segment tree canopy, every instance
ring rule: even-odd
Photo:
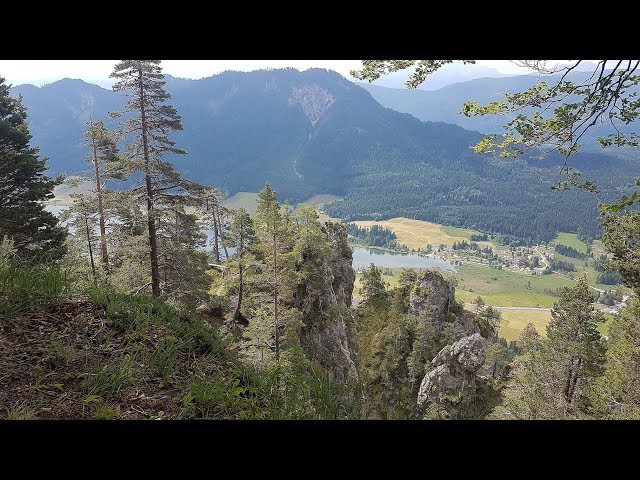
[[[57,183],[45,175],[47,158],[40,158],[38,148],[30,146],[31,137],[27,123],[27,112],[21,100],[10,97],[9,88],[4,78],[0,76],[0,240],[6,237],[13,241],[15,249],[21,256],[31,258],[42,256],[54,259],[60,258],[64,252],[65,229],[60,226],[56,217],[45,209],[43,202],[53,198],[53,188]]]

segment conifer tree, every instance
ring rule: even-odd
[[[381,272],[372,262],[369,268],[363,271],[361,279],[362,285],[362,293],[365,299],[384,298],[386,297],[386,292],[384,283],[382,279]]]
[[[161,293],[161,283],[157,237],[158,203],[169,197],[175,197],[177,192],[194,185],[181,178],[171,163],[163,160],[165,154],[186,154],[168,137],[171,132],[182,130],[181,118],[174,107],[166,103],[171,95],[164,90],[165,80],[158,60],[123,60],[115,66],[111,76],[117,79],[112,90],[127,92],[129,97],[123,113],[113,113],[117,117],[129,112],[134,115],[121,122],[121,134],[130,137],[127,165],[131,172],[142,172],[144,179],[144,199],[146,200],[152,294],[157,298]]]
[[[591,303],[592,297],[585,277],[581,277],[572,289],[565,288],[560,300],[555,303],[551,313],[551,320],[547,327],[549,360],[554,366],[555,373],[561,382],[563,395],[566,402],[570,403],[574,400],[577,389],[583,384],[590,382],[601,373],[604,362],[605,347],[600,334],[597,329],[597,324],[603,321],[602,314],[595,311]]]
[[[276,362],[280,360],[280,343],[281,327],[279,307],[281,290],[284,284],[281,274],[284,266],[281,260],[284,252],[290,251],[289,225],[288,212],[283,213],[277,199],[275,192],[268,183],[259,193],[255,221],[256,230],[263,246],[264,255],[270,275],[268,283],[272,296],[274,327],[275,352]]]
[[[58,223],[58,219],[52,214],[44,209],[43,201],[53,198],[53,189],[56,183],[44,174],[47,159],[38,157],[38,148],[29,146],[31,138],[27,123],[27,113],[21,99],[14,99],[9,96],[9,86],[5,84],[5,79],[0,76],[0,242],[5,236],[11,241],[20,256],[32,258],[46,256],[51,259],[58,259],[63,255],[66,232]]]
[[[121,178],[121,174],[117,171],[118,159],[115,141],[112,134],[107,129],[101,120],[89,122],[85,135],[91,153],[86,160],[92,164],[94,171],[96,202],[96,207],[99,221],[100,235],[100,242],[102,265],[105,273],[109,274],[109,260],[106,233],[106,228],[104,198],[103,190],[105,181],[110,178]]]
[[[251,266],[245,263],[245,258],[250,251],[257,240],[252,219],[248,213],[244,208],[240,208],[235,213],[230,226],[230,241],[235,248],[234,256],[237,260],[238,278],[238,296],[233,315],[234,320],[237,322],[244,318],[241,313],[244,291],[244,274],[246,269]]]

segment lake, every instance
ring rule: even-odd
[[[455,266],[448,261],[446,261],[432,255],[427,256],[414,253],[409,253],[395,252],[369,247],[353,247],[353,260],[352,265],[354,269],[366,268],[372,263],[379,267],[392,268],[425,268],[438,269],[444,271],[456,271]],[[46,210],[58,215],[64,210],[70,207],[61,205],[47,205]],[[212,230],[207,230],[206,233],[208,237],[207,246],[201,248],[202,250],[211,251]],[[229,255],[232,255],[235,250],[234,248],[228,248]],[[224,250],[220,247],[220,253],[224,259]]]
[[[47,204],[44,209],[52,213],[57,216],[63,211],[69,208],[68,206],[64,205]]]
[[[377,267],[396,268],[426,268],[437,269],[445,271],[456,271],[455,266],[448,261],[446,261],[432,255],[426,256],[410,253],[395,252],[367,247],[353,247],[353,260],[352,265],[355,270],[363,267],[367,267],[373,262]]]

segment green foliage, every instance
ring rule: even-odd
[[[164,336],[156,343],[154,351],[148,356],[148,362],[152,370],[166,379],[172,374],[178,361],[179,341],[175,336]]]
[[[514,365],[515,374],[505,391],[505,407],[509,414],[521,419],[580,418],[587,414],[588,407],[588,395],[592,386],[603,372],[605,345],[597,329],[597,324],[602,321],[602,315],[594,310],[591,304],[592,298],[585,278],[581,278],[573,289],[566,288],[552,310],[552,318],[547,327],[547,339],[540,338],[531,326],[527,326],[519,341],[521,347],[525,353]]]
[[[368,269],[364,270],[361,277],[362,286],[361,291],[365,299],[368,300],[386,297],[386,292],[385,285],[382,279],[381,271],[372,263],[371,263]]]
[[[352,222],[347,225],[348,229],[348,234],[356,239],[356,240],[369,246],[375,246],[395,249],[399,248],[396,234],[391,230],[376,224],[372,225],[371,228],[362,228]]]
[[[207,324],[192,311],[181,310],[161,300],[155,299],[142,295],[133,295],[120,293],[108,289],[101,288],[89,290],[89,297],[98,307],[104,309],[106,315],[114,324],[118,328],[124,331],[139,331],[153,324],[168,326],[179,340],[180,350],[190,355],[204,355],[223,360],[228,359],[229,355],[216,330]]]
[[[560,254],[566,256],[579,259],[584,259],[587,255],[579,251],[572,247],[561,244],[555,244],[555,251]]]
[[[74,279],[70,272],[57,264],[28,264],[18,261],[12,261],[0,267],[0,320],[11,320],[17,318],[21,314],[48,305],[55,304],[65,298],[73,291]]]
[[[66,366],[69,361],[73,351],[72,347],[63,343],[55,337],[53,337],[50,344],[47,352],[43,358],[44,362],[51,370]]]
[[[429,75],[445,65],[453,62],[453,60],[363,60],[363,68],[360,70],[353,70],[349,73],[356,78],[362,80],[374,81],[383,75],[412,67],[416,68],[405,84],[409,88],[416,88],[426,80]],[[463,64],[474,64],[475,60],[463,60]]]
[[[635,211],[620,214],[616,214],[609,212],[603,212],[601,219],[604,233],[601,239],[607,250],[613,254],[613,259],[608,262],[608,267],[618,272],[622,280],[625,285],[635,289],[640,289],[640,269],[638,266],[638,260],[640,257],[640,212]]]
[[[590,411],[595,418],[618,419],[640,419],[640,305],[637,299],[633,299],[628,306],[619,315],[615,316],[609,327],[609,341],[603,375],[597,378],[588,394],[590,402]]]
[[[11,406],[6,409],[6,413],[5,420],[33,420],[37,418],[36,413],[36,409],[26,401],[17,401]]]
[[[210,378],[202,378],[193,382],[182,399],[182,404],[187,410],[182,414],[190,417],[203,418],[251,418],[253,403],[245,397],[246,389],[240,385],[240,379]]]
[[[5,84],[5,79],[0,76],[0,239],[8,238],[14,242],[14,247],[24,259],[57,260],[63,255],[66,231],[58,223],[58,219],[44,208],[43,202],[53,198],[53,188],[57,183],[44,174],[47,158],[39,158],[39,149],[29,145],[32,137],[28,130],[27,113],[21,98],[16,100],[9,96],[9,86]]]
[[[94,419],[99,420],[116,420],[120,418],[120,414],[119,410],[106,406],[101,406],[97,408],[97,409],[94,415]]]
[[[126,354],[116,368],[106,365],[95,373],[87,375],[82,385],[89,395],[97,395],[103,397],[108,397],[117,395],[121,389],[134,384],[135,380],[133,366],[134,359],[130,354]]]

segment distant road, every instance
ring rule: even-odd
[[[536,245],[534,249],[540,256],[541,257],[541,261],[544,263],[545,267],[545,270],[549,266],[545,257],[543,253],[538,250],[538,245]]]

